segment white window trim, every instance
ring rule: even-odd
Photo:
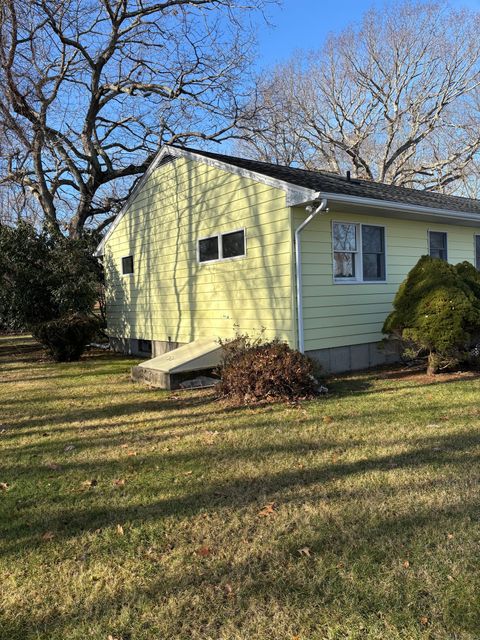
[[[221,262],[226,262],[245,258],[247,254],[247,235],[246,228],[239,228],[237,229],[225,231],[199,238],[197,242],[197,263],[200,265],[208,265]],[[244,253],[240,255],[224,258],[223,255],[223,245],[222,236],[243,231],[244,237]],[[203,240],[207,240],[217,237],[218,241],[219,258],[200,261],[200,242]]]
[[[441,233],[445,234],[446,238],[446,262],[449,262],[448,236],[448,232],[446,230],[442,229],[434,229],[428,228],[427,232],[428,244],[428,254],[431,258],[431,251],[430,234],[433,233]]]
[[[122,277],[133,277],[135,272],[135,269],[134,254],[128,254],[124,256],[121,256],[120,260],[120,264]],[[129,257],[133,258],[132,259],[133,267],[133,271],[128,273],[124,273],[123,270],[123,259]]]
[[[387,239],[386,226],[374,223],[364,223],[341,220],[332,220],[331,224],[332,248],[332,278],[334,284],[341,284],[367,285],[386,284],[388,279],[387,268]],[[383,279],[379,280],[363,280],[363,249],[362,226],[372,226],[382,228],[384,232],[385,275]],[[335,277],[335,262],[334,235],[333,230],[335,224],[347,224],[354,225],[357,230],[357,252],[346,252],[355,254],[355,271],[357,275],[353,278],[343,278]]]

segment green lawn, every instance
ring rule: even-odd
[[[384,373],[355,375],[332,381],[330,397],[294,406],[279,405],[237,409],[218,404],[205,392],[170,394],[129,382],[131,360],[106,354],[91,355],[79,363],[59,365],[48,362],[27,338],[0,338],[0,484],[0,533],[0,639],[191,640],[444,639],[453,640],[480,638],[480,507],[479,474],[480,436],[480,379],[469,375],[443,377],[431,384],[421,376]]]

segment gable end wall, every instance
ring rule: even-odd
[[[235,324],[241,330],[256,335],[264,326],[267,337],[277,336],[290,342],[294,339],[293,323],[292,284],[293,273],[290,210],[286,205],[285,192],[195,161],[180,158],[159,167],[151,174],[106,242],[104,255],[107,283],[107,310],[108,332],[114,341],[140,339],[176,343],[186,343],[201,337],[227,337],[233,335]],[[244,227],[246,231],[247,257],[200,265],[197,260],[197,243],[199,238],[222,232],[237,230]],[[121,275],[121,257],[134,255],[134,275],[126,276]]]

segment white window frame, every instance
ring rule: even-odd
[[[387,271],[387,239],[386,226],[375,223],[365,223],[342,220],[332,220],[331,226],[332,248],[332,276],[334,284],[359,284],[374,285],[378,284],[382,285],[387,283],[388,276]],[[385,274],[384,279],[378,280],[364,280],[363,275],[363,247],[362,226],[372,226],[384,229],[384,245],[385,267]],[[355,265],[355,270],[356,276],[352,278],[345,278],[335,277],[335,262],[334,235],[334,224],[344,224],[355,225],[357,232],[357,251],[348,253],[354,253]]]
[[[429,228],[427,233],[428,237],[428,254],[431,258],[431,249],[430,234],[433,233],[441,233],[445,234],[446,240],[446,257],[445,262],[449,262],[448,236],[448,232],[446,230],[442,229],[431,229]]]
[[[128,254],[124,256],[121,256],[120,261],[121,272],[123,277],[130,277],[134,276],[135,270],[134,254]],[[132,261],[133,271],[128,273],[124,273],[123,270],[123,259],[128,257],[132,257]]]
[[[247,235],[246,228],[239,228],[236,229],[225,231],[199,238],[197,242],[197,263],[201,265],[208,265],[220,262],[225,262],[242,259],[247,256]],[[222,236],[239,232],[243,232],[244,236],[244,253],[240,255],[224,258],[223,255],[223,243]],[[206,240],[217,237],[218,243],[219,258],[200,261],[200,243],[202,240]]]

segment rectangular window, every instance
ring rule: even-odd
[[[475,263],[476,269],[480,271],[480,235],[475,235]]]
[[[357,225],[348,223],[334,223],[333,228],[334,264],[334,277],[340,279],[345,278],[352,279],[356,277],[356,269],[357,239],[358,232]]]
[[[133,260],[133,256],[125,256],[127,257],[122,257],[122,274],[126,275],[129,274],[133,274],[134,270]]]
[[[219,239],[217,235],[212,237],[199,240],[199,261],[202,262],[210,261],[219,259]]]
[[[447,261],[447,233],[445,232],[429,231],[429,255],[432,257]]]
[[[241,256],[245,255],[245,245],[244,230],[243,230],[233,232],[224,234],[221,236],[222,250],[222,256],[224,259],[228,258]]]
[[[198,242],[198,258],[199,262],[206,262],[230,259],[231,258],[246,256],[245,245],[245,230],[238,230],[201,239]]]
[[[138,342],[138,351],[142,353],[150,354],[151,356],[152,350],[152,344],[151,340],[139,339]]]
[[[385,280],[385,240],[383,227],[368,225],[362,225],[362,269],[364,281],[380,281]]]
[[[385,231],[382,226],[334,222],[333,231],[334,280],[338,282],[373,282],[386,281]]]

